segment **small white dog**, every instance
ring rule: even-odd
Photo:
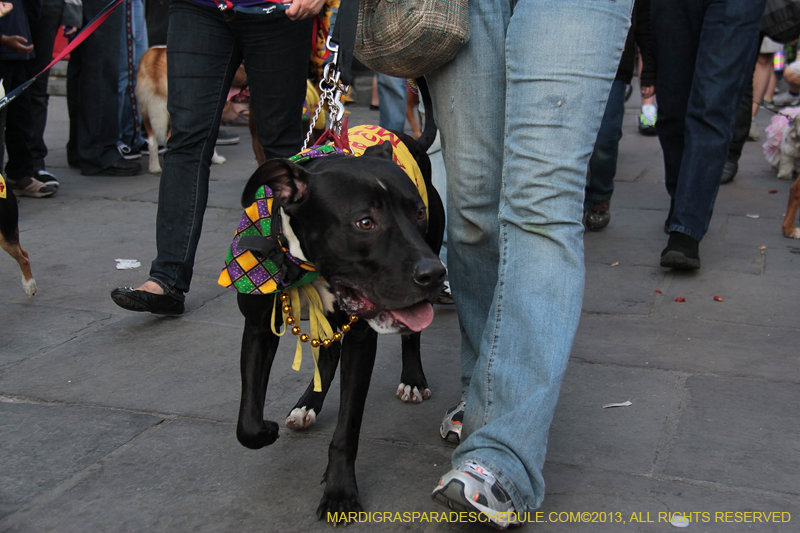
[[[797,117],[793,117],[784,130],[780,145],[780,160],[778,166],[778,178],[788,180],[792,179],[796,161],[800,161],[800,119]]]

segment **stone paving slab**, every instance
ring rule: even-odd
[[[800,482],[796,473],[800,470],[800,425],[789,422],[796,414],[800,399],[800,388],[795,384],[757,381],[745,379],[727,380],[715,377],[695,376],[686,380],[686,397],[664,471],[667,475],[777,492],[800,498]]]
[[[800,384],[800,368],[797,364],[796,330],[714,322],[694,319],[653,319],[583,314],[571,357],[595,363],[719,375],[731,377],[751,377],[759,379]]]
[[[160,417],[119,411],[111,411],[59,404],[49,405],[18,403],[8,398],[1,398],[0,406],[0,456],[2,487],[0,494],[0,520],[15,512],[36,497],[44,495],[52,491],[75,475],[94,465],[138,435],[161,422]]]

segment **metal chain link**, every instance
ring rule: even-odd
[[[321,92],[319,103],[310,124],[309,129],[303,144],[303,150],[307,149],[315,126],[323,107],[327,102],[329,113],[329,123],[328,128],[334,131],[337,135],[341,135],[341,128],[345,110],[345,107],[341,100],[343,94],[350,88],[340,82],[340,77],[341,73],[338,69],[338,45],[331,43],[329,36],[326,46],[333,54],[333,60],[324,66],[323,77],[319,84]]]

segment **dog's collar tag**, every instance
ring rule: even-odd
[[[0,199],[7,198],[6,183],[2,175],[0,175]]]

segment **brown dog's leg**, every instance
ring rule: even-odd
[[[248,125],[251,136],[252,147],[257,162],[259,166],[265,162],[266,158],[263,149],[258,140],[257,129],[255,121],[255,117],[254,113],[250,113],[248,121]]]
[[[18,241],[14,242],[9,242],[0,235],[0,245],[10,256],[16,260],[21,270],[23,279],[22,284],[28,298],[32,298],[35,294],[37,290],[36,283],[33,277],[30,265],[28,254],[20,245]]]
[[[800,177],[799,175],[790,189],[789,198],[785,216],[782,226],[784,235],[789,238],[800,239],[800,229],[794,226],[794,222],[797,217],[798,208],[800,207]]]

